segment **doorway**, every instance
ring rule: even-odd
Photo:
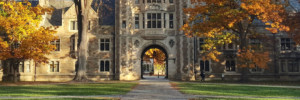
[[[162,47],[158,45],[151,45],[143,50],[141,57],[141,79],[152,77],[150,78],[168,78],[168,63],[167,58],[168,60],[168,55],[165,49]]]

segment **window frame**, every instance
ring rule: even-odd
[[[300,71],[300,67],[299,60],[293,59],[281,59],[280,62],[279,66],[281,67],[279,67],[280,73],[299,73]],[[289,61],[292,61],[292,66],[293,64],[292,69],[296,68],[299,68],[297,70],[299,71],[290,71]],[[294,67],[295,61],[297,63],[297,67],[295,65]]]
[[[163,23],[162,25],[163,21],[163,13],[159,12],[148,12],[150,13],[146,13],[146,20],[147,26],[146,24],[147,29],[161,29],[163,28]],[[155,18],[152,16],[155,15]],[[153,23],[154,21],[155,23],[156,24]],[[149,17],[150,14],[150,19]],[[159,23],[160,21],[160,25]],[[150,28],[149,26],[150,24]],[[155,28],[154,27],[155,24]],[[159,26],[161,27],[158,27]]]
[[[225,67],[224,71],[228,73],[229,72],[229,73],[232,72],[230,73],[234,72],[237,72],[237,61],[234,59],[226,59],[225,62]],[[232,63],[231,63],[233,60],[235,64],[234,68],[235,70],[234,71],[230,70],[228,71],[227,68],[227,61],[231,61],[230,62],[230,67]]]
[[[134,25],[135,23],[134,29],[140,29],[140,14],[135,14],[134,18],[135,20],[134,21]]]
[[[61,64],[59,60],[50,60],[48,66],[49,64],[49,67],[48,72],[53,73],[57,73],[61,72],[61,67],[60,69]],[[56,64],[58,65],[57,70],[55,70],[55,64]],[[51,68],[52,66],[51,65],[53,61],[53,72]],[[56,62],[56,63],[55,63],[55,62]]]
[[[127,24],[125,20],[123,20],[121,24],[122,29],[126,29],[127,28]]]
[[[201,52],[203,52],[204,48],[200,46],[202,46],[206,44],[205,42],[205,38],[198,38],[198,47],[199,45],[198,50]],[[202,39],[202,43],[201,41]]]
[[[24,69],[26,69],[26,72],[31,72],[31,62],[30,61],[25,61],[25,63],[24,63]],[[28,65],[28,66],[27,66]],[[24,70],[25,71],[25,70]]]
[[[173,13],[169,13],[169,17],[168,15],[169,19],[168,21],[169,23],[169,27],[167,28],[172,29],[176,28],[175,27],[175,14]],[[171,14],[172,16],[172,21],[171,19]],[[171,23],[172,22],[172,25]]]
[[[74,19],[72,20],[70,20],[69,23],[69,30],[72,31],[78,31],[78,21]],[[75,23],[74,24],[74,22],[75,22]],[[75,25],[75,26],[74,27],[74,25]],[[73,30],[73,28],[74,28],[74,29]]]
[[[0,73],[2,73],[3,69],[3,63],[1,59],[0,61]]]
[[[151,4],[156,4],[163,3],[162,0],[147,0],[146,3]],[[154,1],[155,1],[155,2],[154,3]],[[159,1],[161,2],[158,2]]]
[[[211,60],[202,60],[201,58],[199,61],[200,71],[201,73],[201,61],[205,62],[204,63],[204,70],[203,71],[208,73],[212,72],[211,64]],[[208,61],[209,65],[208,63],[208,68],[209,68],[207,72],[206,69],[206,62]]]
[[[249,43],[248,41],[249,45],[254,46],[256,47],[254,48],[251,49],[258,50],[262,50],[263,48],[262,47],[262,43],[259,39],[255,38],[249,38]]]
[[[61,39],[60,38],[56,40],[49,42],[52,44],[50,45],[55,45],[55,47],[56,47],[54,51],[57,52],[61,51]],[[59,45],[56,44],[59,43]],[[59,41],[59,42],[58,43],[58,41]],[[57,47],[58,47],[58,48],[57,49]]]
[[[291,51],[295,50],[296,44],[295,46],[295,42],[290,38],[283,37],[281,38],[280,39],[280,51]],[[286,45],[289,44],[290,46],[288,47],[290,47],[288,50]],[[289,43],[288,44],[287,39],[289,39]],[[284,42],[281,40],[285,39],[285,41]],[[283,47],[283,43],[285,46],[286,47]]]
[[[77,48],[76,41],[76,37],[74,36],[70,38],[70,51],[76,51],[76,46]]]
[[[112,64],[110,59],[99,59],[98,64],[98,72],[103,73],[110,73],[111,71],[111,64]],[[105,70],[101,71],[101,66],[102,68],[101,64],[102,60],[104,63],[104,68],[103,69]],[[106,71],[106,65],[107,61],[109,63],[108,67],[108,71]]]
[[[251,68],[248,70],[252,73],[263,73],[264,71],[264,69],[263,68],[259,68],[256,64],[255,67],[256,68]],[[253,69],[257,69],[256,70],[260,69],[260,71],[253,71]]]
[[[26,61],[20,61],[18,65],[18,72],[20,73],[24,73],[25,71],[25,66],[24,62]],[[22,68],[20,68],[20,65],[22,65]],[[23,70],[20,70],[21,69]]]
[[[110,52],[111,50],[111,38],[100,38],[99,41],[99,49],[97,49],[101,52]],[[104,39],[104,50],[101,50],[101,44],[102,44],[101,40]],[[109,45],[108,50],[106,50],[107,48],[106,47],[106,43],[108,43],[108,47]],[[105,41],[108,40],[109,40],[109,42]]]

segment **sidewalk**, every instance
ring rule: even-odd
[[[162,77],[158,79],[157,76],[153,77],[148,76],[145,76],[145,79],[141,80],[140,79],[140,84],[134,89],[133,90],[122,97],[121,96],[121,100],[186,100],[189,98],[182,94],[178,91],[172,88],[169,82],[169,80],[165,79]]]

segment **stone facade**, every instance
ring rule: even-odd
[[[240,69],[237,65],[236,52],[239,45],[227,44],[221,48],[223,54],[220,58],[220,62],[209,61],[202,61],[200,48],[201,38],[192,38],[186,37],[180,29],[186,18],[182,9],[190,6],[189,0],[156,0],[135,0],[115,0],[115,25],[109,26],[99,25],[99,18],[94,9],[91,9],[89,37],[89,54],[87,68],[88,77],[92,80],[137,80],[141,79],[142,62],[142,56],[145,50],[153,47],[161,49],[166,53],[167,57],[166,62],[167,65],[166,74],[170,80],[199,80],[201,67],[205,72],[207,80],[221,80],[222,78],[226,80],[237,80],[241,78],[241,73],[245,74],[250,80],[281,80],[296,81],[300,80],[299,60],[300,56],[300,49],[286,49],[286,47],[292,44],[291,40],[283,33],[277,34],[273,40],[273,35],[262,29],[261,31],[266,33],[270,39],[263,41],[263,45],[267,47],[270,52],[270,56],[271,60],[268,69]],[[33,61],[28,61],[29,66],[25,66],[26,71],[20,73],[20,77],[21,81],[69,81],[74,78],[75,72],[77,41],[78,36],[76,30],[73,30],[73,22],[76,21],[76,15],[74,5],[71,1],[66,0],[58,2],[55,0],[41,0],[40,5],[55,7],[54,15],[46,15],[42,25],[46,26],[58,26],[56,35],[60,38],[59,45],[61,50],[57,51],[53,51],[51,55],[48,55],[49,59],[49,64],[34,64]],[[50,66],[59,66],[58,72]],[[273,54],[273,45],[275,45],[275,57]],[[232,66],[229,69],[225,66]],[[0,71],[0,76],[3,75]]]

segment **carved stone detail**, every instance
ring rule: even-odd
[[[172,38],[169,42],[170,47],[172,48],[174,46],[175,42]]]
[[[139,40],[135,40],[134,45],[136,46],[134,47],[139,47],[140,43],[140,41]]]

